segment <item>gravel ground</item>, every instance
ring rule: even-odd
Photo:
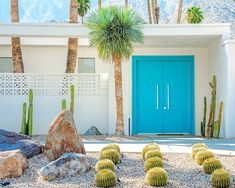
[[[175,154],[165,153],[164,156],[165,169],[166,169],[169,175],[169,182],[167,186],[172,188],[176,187],[189,188],[195,187],[196,188],[204,188],[211,187],[210,182],[210,175],[203,174],[202,168],[196,165],[192,160],[189,154]],[[73,188],[71,187],[90,188],[94,187],[94,178],[95,172],[93,168],[85,174],[79,174],[73,177],[67,178],[60,180],[52,181],[48,182],[41,179],[37,173],[39,169],[47,164],[48,162],[47,158],[42,154],[29,159],[29,167],[24,174],[24,175],[18,178],[6,180],[11,182],[9,187],[22,187],[29,188],[27,187],[39,188],[50,187]],[[144,163],[141,159],[139,153],[123,153],[124,157],[121,164],[118,164],[119,170],[117,167],[117,175],[121,182],[116,186],[120,188],[123,187],[147,188],[150,186],[146,186],[144,182],[145,177],[145,173],[143,169]],[[229,156],[216,156],[221,160],[224,165],[225,169],[229,170],[233,174],[233,178],[235,181],[235,157]],[[97,153],[88,153],[87,155],[93,158],[92,164],[93,166],[96,164],[99,154]],[[235,187],[234,185],[230,187]]]

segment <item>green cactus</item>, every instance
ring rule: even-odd
[[[73,114],[74,112],[74,85],[71,85],[70,88],[70,110]]]
[[[214,156],[214,153],[210,151],[206,150],[201,150],[203,151],[199,151],[196,155],[195,158],[196,162],[198,165],[202,165],[205,160],[211,158],[215,157]]]
[[[153,157],[160,157],[158,158],[163,159],[162,153],[158,150],[148,150],[150,151],[146,152],[145,156],[145,160],[146,160]]]
[[[148,159],[147,159],[144,164],[144,168],[145,172],[146,172],[153,168],[158,167],[163,168],[163,161],[158,157],[153,157]]]
[[[219,116],[217,121],[215,122],[214,133],[213,134],[214,138],[218,139],[219,137],[221,124],[222,118],[222,114],[223,102],[220,102],[219,109],[219,115],[217,116]]]
[[[117,179],[115,174],[112,170],[106,169],[98,171],[96,175],[95,176],[95,183],[97,187],[101,187],[106,188],[115,186],[116,184]]]
[[[33,91],[34,90],[30,89],[28,94],[29,98],[28,116],[26,119],[27,110],[26,103],[23,103],[23,113],[22,118],[21,133],[27,135],[32,136],[33,128]]]
[[[64,110],[68,107],[66,107],[67,105],[66,104],[66,100],[64,99],[63,98],[61,103],[62,107],[62,110]]]
[[[210,174],[214,172],[215,170],[223,168],[223,166],[221,162],[219,162],[221,161],[215,158],[210,158],[206,160],[205,160],[203,164],[203,171],[208,174]]]
[[[211,183],[214,187],[219,188],[226,188],[230,186],[232,181],[231,174],[225,170],[223,169],[219,169],[217,170],[216,170],[212,173],[211,178]]]
[[[27,109],[26,105],[28,104],[24,103],[23,104],[23,110],[22,121],[21,130],[21,134],[26,134],[26,115]]]
[[[192,154],[192,159],[195,160],[195,157],[198,152],[203,150],[207,150],[207,148],[203,147],[197,147],[193,149]]]
[[[203,147],[208,148],[208,146],[206,144],[202,143],[197,143],[192,146],[192,150],[193,150],[198,147]]]
[[[168,176],[167,172],[164,169],[156,167],[151,169],[147,172],[145,181],[148,185],[153,186],[164,186],[166,185],[168,180]]]
[[[116,150],[112,149],[107,149],[103,151],[102,151],[100,155],[100,160],[106,159],[110,159],[115,165],[120,161],[120,157],[118,152]]]
[[[105,150],[109,149],[113,149],[117,151],[119,154],[120,152],[120,147],[116,144],[109,144],[105,146],[104,146],[101,151],[101,153]]]
[[[108,169],[114,171],[114,166],[115,166],[113,162],[114,161],[112,161],[108,159],[103,159],[105,160],[101,160],[98,162],[97,163],[95,167],[96,172],[97,172],[104,169]]]
[[[201,123],[201,134],[204,138],[205,137],[206,125],[206,120],[207,106],[207,100],[205,96],[204,98],[204,108],[203,121]]]
[[[213,75],[212,80],[209,84],[212,90],[211,92],[212,98],[211,97],[210,113],[209,119],[207,127],[207,138],[213,138],[213,134],[215,125],[215,118],[216,102],[216,88],[217,84],[216,77],[217,76]]]
[[[160,148],[159,145],[158,145],[155,143],[151,143],[146,145],[145,146],[142,150],[141,156],[142,154],[142,159],[145,160],[145,154],[148,152],[146,151],[155,150],[159,150],[160,152]]]

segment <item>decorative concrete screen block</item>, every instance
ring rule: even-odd
[[[89,74],[84,73],[78,74],[20,74],[4,73],[0,73],[0,95],[27,95],[29,89],[33,89],[35,95],[44,96],[64,96],[69,95],[70,86],[72,83],[75,87],[75,95],[84,96],[94,96],[107,95],[108,93],[108,76],[103,76],[106,74],[97,74],[93,73]],[[107,78],[106,81],[102,78]],[[104,86],[107,86],[105,89]]]

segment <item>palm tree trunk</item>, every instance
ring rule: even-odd
[[[150,0],[147,0],[148,8],[149,22],[151,24],[152,24],[151,11],[151,9]]]
[[[156,4],[155,6],[156,1],[154,0],[152,0],[152,12],[153,22],[155,25],[157,21],[156,18],[155,9],[156,11]]]
[[[69,38],[68,41],[68,45],[67,60],[66,73],[74,73],[76,67],[77,61],[77,56],[78,42],[78,38]],[[77,0],[70,0],[70,23],[77,23],[78,19],[78,7]]]
[[[21,47],[20,37],[12,37],[11,40],[12,46],[12,50],[13,68],[13,72],[16,73],[24,73],[24,67],[22,54]],[[14,22],[19,22],[19,13],[18,0],[11,0],[11,21]]]
[[[160,7],[158,5],[158,0],[155,0],[155,10],[156,22],[158,25],[160,18]]]
[[[122,70],[121,57],[116,55],[116,56],[113,57],[114,67],[115,86],[115,90],[116,106],[116,134],[120,136],[124,135],[124,130],[123,105],[122,85]]]
[[[125,7],[128,8],[128,0],[125,0]]]
[[[177,20],[177,24],[180,24],[181,22],[182,13],[183,5],[183,0],[179,0],[178,13]]]
[[[101,9],[102,7],[102,0],[98,0],[98,8]]]

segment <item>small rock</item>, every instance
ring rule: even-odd
[[[50,126],[50,128],[48,134],[46,138],[45,149],[45,154],[50,161],[58,159],[63,153],[65,153],[72,152],[85,154],[85,149],[82,140],[79,135],[76,128],[72,112],[68,110],[64,110],[59,114],[57,116]]]
[[[10,151],[0,152],[0,179],[7,178],[16,177],[21,176],[27,167],[27,160],[23,154],[20,150],[12,150],[14,151]]]
[[[0,129],[0,151],[8,151],[20,149],[24,155],[28,158],[30,158],[43,152],[43,145],[38,142],[31,139],[30,137],[12,132],[7,131]]]
[[[57,178],[70,177],[75,175],[79,173],[84,173],[89,170],[90,170],[91,166],[91,163],[86,155],[74,153],[64,153],[60,158],[50,163],[46,166],[40,169],[39,173],[42,178],[46,180],[53,180]]]
[[[99,128],[94,127],[96,126],[92,126],[86,131],[85,135],[102,135],[98,129]]]

